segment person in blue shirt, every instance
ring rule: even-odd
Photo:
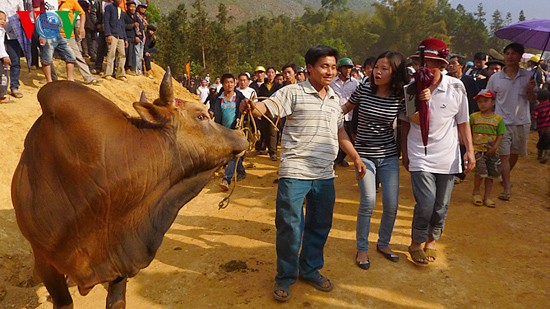
[[[235,129],[237,124],[237,120],[240,118],[241,114],[239,107],[240,102],[245,99],[244,95],[235,89],[235,78],[231,73],[227,73],[221,76],[222,90],[219,96],[211,104],[209,111],[215,122],[228,128]],[[241,158],[240,158],[229,161],[225,170],[225,174],[220,184],[221,189],[225,191],[229,191],[229,186],[234,176],[235,169],[235,165],[237,165],[237,180],[243,180],[246,176],[246,172]]]

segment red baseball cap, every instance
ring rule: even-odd
[[[488,98],[495,99],[496,97],[495,93],[491,90],[487,89],[482,89],[475,97],[474,95],[474,100],[478,100],[479,97],[484,97]]]

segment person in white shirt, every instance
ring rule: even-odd
[[[8,85],[8,78],[6,74],[5,70],[11,63],[9,56],[4,46],[4,41],[5,31],[4,27],[6,23],[7,17],[6,13],[0,10],[0,103],[9,103],[13,101],[8,97],[6,97]]]
[[[356,78],[351,77],[351,72],[354,66],[353,61],[349,58],[343,58],[338,61],[338,75],[333,80],[330,86],[339,97],[342,107],[347,102],[359,84]],[[352,113],[347,113],[344,117],[344,128],[350,138],[352,138]],[[345,161],[346,153],[340,148],[334,164],[339,166],[348,167],[349,163]]]
[[[6,13],[5,35],[7,39],[5,41],[6,50],[9,56],[11,62],[10,75],[10,84],[11,94],[13,97],[20,98],[24,95],[19,91],[20,81],[20,59],[23,55],[22,50],[15,34],[15,26],[10,25],[9,18],[17,14],[17,11],[25,11],[23,0],[0,0],[0,10]]]
[[[257,100],[257,94],[255,90],[253,88],[249,87],[250,81],[250,79],[246,73],[241,73],[238,77],[238,86],[237,90],[241,92],[245,97],[246,98],[251,100],[254,102],[258,101]]]
[[[411,243],[408,249],[412,259],[415,263],[424,264],[435,261],[436,255],[436,242],[441,237],[447,214],[454,182],[454,174],[463,172],[460,162],[459,133],[467,150],[464,156],[465,174],[475,168],[475,158],[469,121],[467,94],[463,83],[458,79],[441,73],[440,67],[448,63],[447,59],[449,52],[446,44],[439,39],[429,38],[421,42],[419,46],[425,46],[425,60],[426,66],[434,75],[433,85],[417,94],[418,98],[423,101],[428,101],[429,111],[428,143],[424,146],[423,142],[418,113],[411,115],[403,122],[402,153],[402,161],[404,166],[411,174],[412,188],[416,202],[413,215]],[[418,53],[410,58],[419,58]]]
[[[201,103],[205,103],[205,102],[209,95],[209,89],[208,85],[209,83],[206,79],[202,79],[200,85],[197,89],[197,93],[195,94],[199,95]]]

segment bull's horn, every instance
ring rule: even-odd
[[[148,101],[146,97],[146,95],[144,91],[142,91],[140,97],[139,101],[143,103],[148,103]]]
[[[160,101],[162,105],[164,105],[173,104],[174,100],[174,93],[173,89],[171,72],[170,67],[168,67],[162,81],[160,88]]]

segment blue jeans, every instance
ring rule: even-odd
[[[228,163],[226,168],[225,170],[225,174],[223,178],[225,180],[230,184],[233,178],[235,170],[235,165],[237,165],[237,174],[240,175],[246,175],[246,172],[243,163],[243,159],[242,157],[239,159],[231,159]],[[238,160],[238,165],[236,161],[237,161]]]
[[[382,158],[361,158],[367,169],[365,176],[357,182],[360,190],[360,203],[358,211],[356,231],[357,249],[358,252],[368,252],[368,238],[370,230],[370,223],[376,200],[376,177],[377,175],[382,185],[382,192],[383,212],[378,233],[379,237],[377,244],[379,248],[387,248],[389,245],[394,226],[398,207],[399,183],[399,165],[397,156]]]
[[[299,276],[305,279],[318,279],[319,271],[324,265],[324,258],[323,253],[325,244],[332,225],[332,221],[335,199],[334,179],[314,180],[305,180],[285,178],[280,178],[278,184],[278,188],[276,204],[276,228],[277,274],[275,278],[278,285],[289,286],[295,282]],[[303,208],[305,198],[306,209],[305,218]]]
[[[435,174],[428,172],[411,172],[412,188],[416,202],[414,212],[412,226],[412,241],[418,243],[423,243],[429,240],[438,240],[441,236],[444,226],[454,184],[454,175],[442,174]]]
[[[20,59],[23,55],[23,52],[19,43],[16,39],[12,40],[5,40],[7,51],[11,62],[10,69],[10,88],[12,91],[18,89],[20,85],[20,80],[19,82],[20,74]]]
[[[65,62],[70,63],[76,63],[76,59],[75,55],[69,45],[68,41],[59,33],[56,38],[48,39],[45,45],[41,46],[41,61],[42,65],[51,65],[53,61],[53,57],[54,51],[57,51],[59,55]]]

